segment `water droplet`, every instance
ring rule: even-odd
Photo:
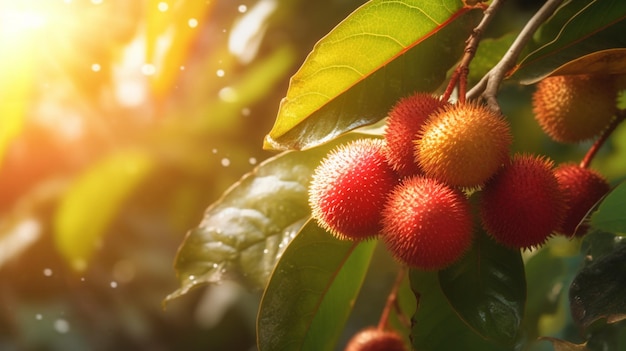
[[[43,271],[44,276],[49,277],[53,275],[53,273],[52,269],[48,268],[45,268]]]
[[[54,328],[58,333],[63,334],[69,332],[70,328],[69,322],[67,320],[59,318],[60,319],[55,320],[54,323]]]
[[[249,158],[249,162],[251,165],[255,165],[257,163],[257,159],[255,157],[251,157]]]
[[[221,161],[221,165],[224,167],[226,167],[230,166],[231,161],[227,158],[223,158]]]
[[[227,102],[236,102],[238,99],[238,95],[236,91],[236,90],[231,87],[224,87],[218,92],[218,96],[222,101]]]
[[[196,28],[198,25],[198,20],[194,18],[190,18],[188,21],[188,26],[191,28]]]
[[[110,287],[114,289],[118,287],[118,283],[115,281],[111,281],[110,283]]]
[[[222,69],[218,69],[216,72],[216,75],[219,77],[224,77],[225,73],[226,72]]]
[[[99,72],[101,69],[101,65],[97,63],[93,63],[91,66],[91,70],[94,72]]]
[[[38,320],[42,320],[43,317],[41,313],[40,315],[39,313],[35,315],[35,319]]]
[[[141,72],[145,75],[149,76],[154,75],[156,71],[156,67],[152,64],[146,63],[141,68]]]
[[[159,2],[157,6],[159,11],[164,12],[168,10],[169,9],[169,5],[165,2]]]

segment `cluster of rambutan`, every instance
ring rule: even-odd
[[[572,164],[563,164],[555,169],[548,157],[525,154],[510,155],[512,136],[508,123],[501,114],[475,102],[451,104],[429,94],[419,93],[402,99],[390,110],[383,139],[360,139],[335,149],[323,160],[314,173],[309,193],[312,215],[321,226],[340,239],[363,240],[380,236],[394,257],[408,266],[428,270],[443,269],[458,260],[472,244],[475,212],[485,231],[497,241],[508,247],[525,249],[542,245],[554,232],[570,236],[585,232],[578,226],[589,209],[609,190],[607,181],[595,171]],[[560,97],[534,97],[536,112],[550,115],[551,122],[544,123],[561,132],[574,124],[578,128],[579,120],[575,118],[573,122],[554,122],[554,107]],[[473,211],[468,195],[478,193],[477,210]]]

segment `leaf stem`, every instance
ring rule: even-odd
[[[494,17],[495,14],[498,10],[505,0],[495,0],[483,11],[483,17],[478,25],[473,30],[469,37],[466,41],[466,45],[464,50],[464,54],[460,62],[452,74],[448,85],[442,99],[444,101],[448,101],[457,83],[459,87],[459,102],[464,104],[466,96],[467,77],[469,72],[469,65],[474,57],[482,36],[486,28]]]
[[[514,68],[519,56],[524,48],[541,24],[545,22],[563,2],[565,0],[547,0],[541,8],[533,15],[520,32],[505,54],[501,59],[467,94],[469,98],[476,97],[481,94],[490,108],[496,111],[501,110],[496,99],[496,95],[501,83],[512,68]]]
[[[621,122],[623,122],[626,118],[626,109],[620,109],[617,113],[615,118],[608,127],[590,148],[582,160],[579,166],[582,168],[588,168],[596,154],[608,138]]]
[[[392,309],[395,309],[399,316],[402,316],[398,302],[398,291],[400,286],[406,275],[407,269],[406,265],[402,265],[398,271],[396,279],[388,296],[387,300],[377,327],[378,330],[384,330],[387,328],[390,314]]]

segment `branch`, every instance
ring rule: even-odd
[[[467,77],[469,70],[469,65],[474,57],[482,36],[486,28],[494,17],[498,10],[505,0],[495,0],[483,11],[483,17],[478,25],[474,29],[468,39],[467,39],[463,57],[454,72],[453,72],[446,90],[443,95],[442,101],[448,101],[457,83],[459,84],[459,98],[462,103],[465,101]]]
[[[507,74],[515,65],[523,49],[539,27],[542,24],[548,19],[561,4],[565,0],[547,0],[545,3],[526,24],[501,60],[468,92],[468,97],[471,98],[482,94],[483,98],[487,101],[488,106],[495,111],[499,111],[500,109],[496,99],[496,95],[501,83]]]

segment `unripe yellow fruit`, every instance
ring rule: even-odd
[[[452,186],[467,187],[474,187],[483,185],[509,158],[509,149],[512,142],[510,127],[501,114],[492,110],[481,104],[471,102],[469,103],[452,105],[431,116],[428,121],[421,130],[415,143],[415,159],[427,176],[435,178]]]
[[[591,139],[597,136],[609,125],[617,110],[616,102],[617,96],[617,89],[614,77],[605,75],[570,75],[566,76],[555,76],[546,78],[539,83],[533,97],[533,110],[535,117],[543,131],[555,141],[565,143],[575,143]]]

